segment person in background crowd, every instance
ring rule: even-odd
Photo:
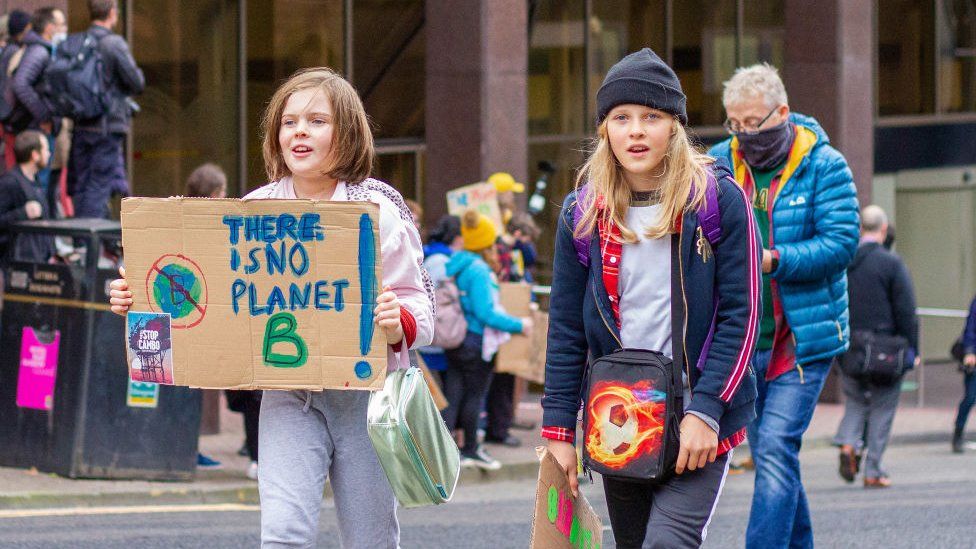
[[[423,210],[419,203],[411,199],[405,199],[405,202],[410,211],[414,225],[420,234],[422,234],[423,214]]]
[[[49,219],[53,217],[48,197],[37,180],[36,175],[44,167],[48,165],[50,157],[47,141],[41,133],[35,130],[27,130],[17,135],[14,145],[16,165],[0,177],[0,263],[5,264],[10,260],[27,261],[37,263],[46,263],[55,255],[54,238],[48,235],[25,234],[18,237],[15,244],[9,228],[11,223],[24,220]]]
[[[225,172],[217,165],[213,163],[206,163],[193,170],[188,178],[185,187],[184,196],[189,197],[222,198],[226,198],[227,192],[227,178]]]
[[[834,358],[846,350],[849,340],[846,268],[856,252],[858,237],[858,206],[852,174],[843,155],[831,146],[827,135],[815,119],[790,111],[786,90],[776,69],[766,63],[738,69],[724,85],[723,102],[728,117],[724,125],[731,137],[711,148],[710,155],[732,166],[736,181],[751,198],[762,241],[763,311],[754,363],[758,387],[757,416],[748,429],[748,438],[756,468],[755,488],[746,540],[748,548],[813,547],[813,535],[808,503],[800,476],[799,449]]]
[[[535,279],[532,272],[537,260],[537,252],[535,243],[541,232],[533,217],[526,212],[516,212],[507,225],[507,235],[510,235],[512,248],[519,252],[522,263],[523,280],[531,283]]]
[[[44,7],[35,11],[31,21],[31,30],[23,37],[23,43],[26,47],[19,65],[13,76],[12,87],[16,101],[9,123],[15,132],[28,128],[42,131],[48,141],[49,149],[53,151],[55,138],[60,129],[60,120],[53,116],[47,102],[43,100],[40,94],[40,88],[43,83],[43,75],[52,58],[55,40],[62,40],[66,35],[67,25],[65,15],[61,10],[51,7]],[[46,166],[37,175],[38,182],[46,189],[50,183],[50,167]]]
[[[257,428],[260,405],[260,391],[229,391],[225,391],[229,408],[233,411],[242,413],[244,417],[245,437],[245,445],[251,462],[246,470],[246,475],[252,479],[257,479]],[[183,195],[187,197],[214,198],[226,198],[227,181],[226,174],[217,164],[207,163],[196,168],[187,179]],[[197,467],[203,469],[218,469],[222,467],[222,463],[198,451]],[[251,404],[252,399],[257,404]]]
[[[952,452],[961,454],[965,449],[965,426],[970,412],[976,401],[976,298],[974,298],[969,307],[969,312],[962,337],[963,359],[960,368],[964,375],[964,394],[959,404],[955,422],[955,426],[952,438]]]
[[[488,177],[487,182],[493,185],[497,194],[502,223],[498,230],[506,230],[517,211],[517,206],[514,195],[525,191],[524,184],[517,182],[510,174],[503,172],[497,172]],[[509,234],[503,233],[496,243],[499,267],[496,272],[501,282],[518,282],[524,279],[525,266],[521,253],[514,245],[514,240]]]
[[[8,15],[7,26],[8,37],[7,42],[0,54],[0,72],[4,72],[0,79],[5,85],[0,91],[4,96],[3,100],[13,107],[15,100],[12,89],[12,74],[20,64],[25,51],[23,45],[22,40],[30,29],[31,15],[21,10],[15,9]],[[16,165],[14,146],[16,134],[5,119],[3,136],[4,144],[4,169],[9,169]]]
[[[446,265],[454,253],[463,249],[463,240],[461,236],[461,221],[457,216],[443,215],[429,233],[427,243],[424,247],[424,267],[427,271],[435,287],[442,282],[450,278],[446,272]],[[427,367],[443,387],[442,375],[447,369],[447,360],[444,349],[432,346],[428,346],[420,349],[419,351]]]
[[[128,197],[130,191],[126,177],[123,144],[129,131],[134,107],[131,97],[144,91],[145,81],[142,70],[137,66],[125,39],[111,31],[118,22],[117,0],[88,0],[92,23],[88,31],[97,40],[103,63],[103,78],[109,105],[106,114],[95,120],[75,122],[68,174],[68,188],[73,197],[76,217],[105,218],[108,214],[108,200],[114,192]]]
[[[478,441],[478,419],[493,376],[495,353],[502,339],[499,332],[528,334],[532,325],[530,318],[514,318],[503,311],[498,302],[498,284],[495,275],[498,260],[495,246],[497,230],[489,218],[471,209],[462,218],[461,232],[464,250],[453,254],[446,266],[446,274],[454,278],[460,292],[461,307],[468,325],[468,332],[460,348],[446,351],[448,367],[445,377],[445,395],[449,404],[441,413],[450,432],[459,427],[464,430],[464,442],[461,451],[462,465],[491,470],[498,470],[502,465],[481,448]]]
[[[848,269],[851,329],[854,333],[869,332],[903,337],[908,343],[907,352],[913,357],[918,357],[918,323],[915,311],[915,298],[911,278],[907,268],[900,258],[883,247],[888,227],[887,216],[880,207],[873,205],[863,209],[861,216],[861,238],[855,257]],[[847,482],[853,482],[858,472],[863,450],[867,450],[864,474],[864,487],[869,488],[882,488],[890,486],[889,476],[881,464],[901,391],[901,380],[884,385],[867,380],[855,379],[842,372],[843,391],[846,397],[844,414],[834,441],[840,448],[839,473]],[[912,358],[917,365],[918,358]]]
[[[532,282],[532,276],[529,269],[536,263],[536,253],[534,242],[540,231],[531,216],[524,212],[511,212],[506,209],[502,213],[508,213],[507,232],[499,237],[496,246],[498,251],[500,268],[498,273],[499,280],[506,282]],[[521,397],[527,389],[527,382],[511,374],[496,372],[492,378],[486,402],[487,421],[485,435],[485,442],[513,447],[521,446],[521,440],[510,433],[510,428],[515,425],[515,418]],[[531,429],[534,425],[518,425]]]

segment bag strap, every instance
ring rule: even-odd
[[[698,213],[699,223],[708,241],[713,247],[721,238],[722,234],[722,230],[718,200],[718,182],[713,174],[709,172],[706,179],[705,196],[705,201],[702,208]]]
[[[591,235],[576,237],[575,232],[584,215],[582,203],[584,197],[589,193],[589,185],[587,182],[577,190],[577,195],[572,214],[572,230],[574,234],[573,242],[576,252],[578,261],[585,267],[589,269],[589,247]]]
[[[671,311],[672,329],[671,333],[672,353],[672,373],[674,380],[674,386],[678,392],[677,396],[683,395],[682,373],[684,366],[684,340],[683,335],[685,319],[685,312],[682,303],[682,282],[680,274],[680,262],[671,260]],[[671,257],[676,258],[681,252],[679,235],[673,234],[671,238]],[[691,384],[691,378],[687,383]]]
[[[721,219],[718,198],[718,181],[710,171],[707,175],[704,204],[698,212],[699,223],[709,243],[714,247],[722,237]],[[592,235],[575,236],[575,232],[584,215],[583,204],[587,197],[590,185],[586,183],[577,189],[577,196],[573,206],[571,227],[574,234],[573,242],[578,261],[585,267],[589,268],[589,246]]]

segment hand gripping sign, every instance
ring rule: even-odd
[[[128,282],[134,298],[131,313],[144,313],[169,322],[171,342],[159,342],[160,350],[171,349],[172,384],[206,388],[267,389],[381,389],[385,377],[386,359],[385,338],[374,336],[373,312],[380,285],[379,208],[372,203],[293,200],[258,200],[171,198],[135,198],[122,201],[123,242]],[[156,350],[158,331],[129,326],[130,371],[134,361],[144,367],[151,362],[149,355]]]

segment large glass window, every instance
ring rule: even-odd
[[[135,98],[142,110],[133,120],[132,183],[135,194],[154,196],[182,194],[185,179],[196,166],[205,162],[215,162],[227,172],[232,193],[238,178],[238,107],[239,103],[238,36],[239,15],[237,2],[232,0],[199,0],[187,3],[156,1],[131,3],[131,46],[135,59],[144,72],[147,84],[145,93]]]
[[[742,36],[740,46],[740,65],[745,66],[766,62],[782,70],[784,63],[785,12],[786,8],[784,0],[751,0],[744,3]]]
[[[943,0],[943,13],[940,37],[940,43],[939,90],[942,109],[949,112],[976,111],[976,0]]]
[[[425,114],[425,22],[423,0],[356,0],[353,4],[353,81],[363,100],[374,126],[374,134],[377,139],[412,137],[423,138]]]
[[[729,78],[736,67],[736,0],[690,0],[675,3],[672,19],[673,36],[672,66],[678,76],[688,100],[688,115],[690,125],[718,126],[724,121],[725,115],[721,100],[723,82]]]
[[[625,55],[648,47],[667,60],[666,41],[666,0],[602,0],[593,3],[590,21],[589,90],[590,115],[595,117],[596,94],[608,70]]]
[[[934,0],[878,0],[877,35],[878,39],[877,88],[878,111],[881,116],[935,113],[935,15]]]
[[[274,0],[274,1],[247,1],[247,157],[248,188],[254,188],[266,182],[261,150],[260,121],[266,105],[277,87],[299,68],[327,66],[341,73],[344,69],[343,42],[343,0]],[[235,40],[239,33],[233,30],[225,35]],[[213,34],[212,28],[203,34]]]
[[[530,3],[529,13],[530,23],[528,74],[528,124],[530,136],[539,135],[580,135],[589,129],[589,125],[584,125],[585,109],[585,6],[583,0],[542,0]]]

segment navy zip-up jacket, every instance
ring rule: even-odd
[[[761,312],[760,272],[761,246],[751,206],[724,166],[712,166],[717,179],[722,236],[712,249],[714,257],[703,251],[698,232],[699,224],[696,212],[685,212],[682,221],[678,257],[671,259],[678,264],[684,295],[672,297],[672,307],[686,307],[686,329],[683,335],[686,364],[681,366],[690,374],[691,400],[687,409],[713,418],[719,426],[718,440],[724,440],[745,427],[755,416],[756,383],[751,364]],[[582,385],[588,360],[594,360],[620,348],[619,335],[603,280],[600,241],[595,235],[590,241],[590,268],[578,262],[572,231],[576,192],[565,199],[557,226],[547,351],[543,425],[575,430],[582,397]],[[708,355],[699,362],[714,316],[716,327]],[[672,337],[677,344],[683,336],[676,334]]]

